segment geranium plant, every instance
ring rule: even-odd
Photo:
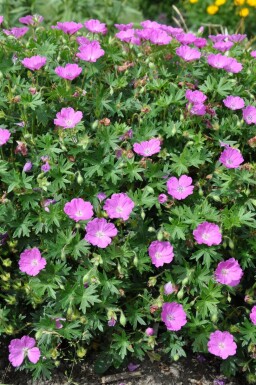
[[[219,357],[225,373],[231,375],[240,370],[247,371],[250,381],[254,380],[256,346],[255,327],[255,210],[256,202],[255,189],[256,105],[254,91],[255,80],[255,53],[247,49],[248,43],[245,35],[219,35],[204,39],[195,34],[147,20],[139,28],[129,25],[118,24],[115,31],[110,31],[101,20],[88,20],[80,23],[63,22],[47,28],[42,23],[18,30],[6,25],[0,36],[1,51],[0,170],[1,183],[0,212],[1,280],[0,331],[9,350],[9,359],[13,366],[32,371],[34,377],[49,376],[52,369],[64,359],[79,360],[94,349],[99,350],[95,370],[102,372],[112,365],[118,367],[131,355],[140,359],[157,349],[175,360],[186,354],[187,349]],[[224,43],[216,47],[216,41]]]

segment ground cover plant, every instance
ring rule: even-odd
[[[193,351],[220,357],[223,372],[229,376],[243,370],[252,384],[255,378],[256,330],[255,268],[256,232],[255,207],[255,148],[256,144],[255,53],[243,34],[209,36],[209,40],[180,29],[146,20],[137,29],[132,25],[115,24],[115,33],[98,20],[58,22],[51,27],[44,27],[43,17],[26,15],[20,19],[21,27],[6,26],[3,18],[0,38],[1,52],[0,142],[1,148],[0,176],[1,180],[0,230],[1,236],[1,291],[0,330],[3,342],[8,348],[8,359],[15,368],[31,371],[34,377],[49,376],[53,368],[63,362],[82,360],[94,350],[101,352],[94,368],[101,373],[111,366],[118,367],[131,356],[142,360],[146,353],[153,360],[160,360],[159,349],[175,361],[185,354],[189,346]]]

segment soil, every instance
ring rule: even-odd
[[[53,375],[52,379],[47,381],[41,380],[34,381],[28,378],[28,375],[21,371],[13,371],[10,365],[6,368],[0,371],[0,385],[5,385],[9,384],[14,385],[99,385],[103,384],[112,385],[245,385],[245,380],[237,378],[230,380],[219,374],[219,361],[214,359],[210,361],[206,360],[201,356],[192,356],[185,359],[182,359],[177,362],[151,362],[147,358],[134,372],[129,372],[127,368],[119,371],[107,373],[101,376],[97,375],[93,372],[93,366],[91,362],[86,362],[78,366],[72,368],[59,368]]]

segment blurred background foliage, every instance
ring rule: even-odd
[[[18,25],[18,19],[22,16],[29,14],[39,14],[45,17],[45,23],[54,24],[58,21],[83,21],[83,19],[96,18],[106,23],[109,27],[115,23],[126,23],[133,22],[138,25],[143,20],[148,19],[157,21],[164,24],[170,24],[184,28],[183,17],[185,21],[185,30],[192,30],[196,31],[200,26],[205,25],[205,34],[212,33],[223,33],[225,27],[229,33],[246,33],[251,37],[256,31],[255,21],[256,13],[256,0],[0,0],[0,14],[5,16],[5,22],[4,27]]]

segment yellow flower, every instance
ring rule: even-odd
[[[197,0],[189,0],[190,3],[193,4],[197,3],[199,1]]]
[[[247,3],[249,6],[256,7],[256,0],[247,0]]]
[[[240,6],[244,4],[245,2],[245,0],[234,0],[234,4],[238,6]]]
[[[211,5],[207,7],[207,12],[209,15],[213,15],[217,13],[219,9],[219,7],[215,5]]]
[[[239,13],[240,16],[243,17],[247,17],[249,14],[249,9],[247,8],[242,8]]]
[[[226,2],[226,0],[216,0],[215,3],[216,6],[220,6],[225,4]]]

